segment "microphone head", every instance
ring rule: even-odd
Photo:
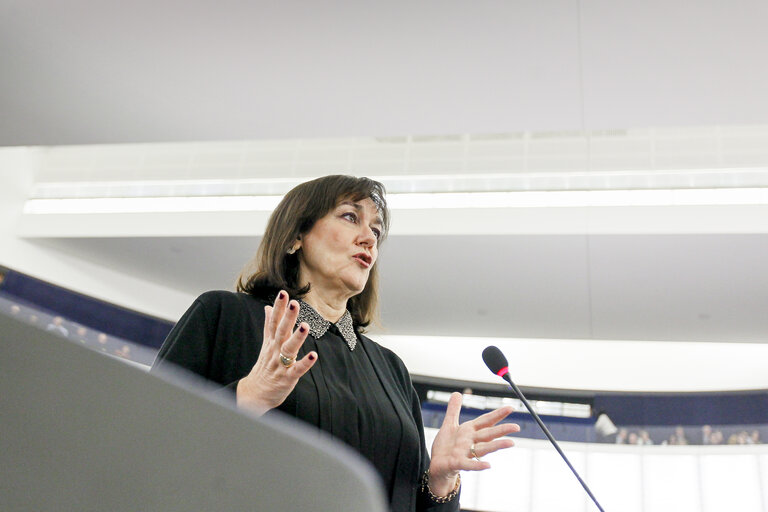
[[[501,377],[508,373],[508,363],[506,358],[497,346],[487,346],[482,353],[482,358],[489,369],[495,374]]]

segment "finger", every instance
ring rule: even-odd
[[[296,361],[296,363],[290,368],[288,370],[289,375],[297,380],[311,369],[313,365],[317,362],[318,356],[316,352],[312,351],[300,360]]]
[[[451,425],[458,425],[458,423],[462,402],[462,394],[455,392],[451,394],[446,410],[446,412],[442,426]]]
[[[270,326],[272,325],[273,307],[271,306],[264,306],[264,312],[265,316],[263,334],[264,343],[261,348],[269,344],[273,337],[273,331],[270,330]]]
[[[306,322],[302,322],[299,326],[287,340],[280,345],[280,352],[289,357],[292,357],[296,355],[308,336],[309,331],[309,327]]]
[[[280,290],[275,300],[269,326],[270,329],[269,333],[273,338],[285,312],[288,301],[288,296],[286,292]]]
[[[513,412],[514,408],[511,406],[505,406],[484,414],[471,421],[477,429],[486,428],[494,425]]]
[[[518,424],[510,423],[501,424],[476,431],[474,439],[481,442],[488,441],[514,433],[519,432],[520,428]]]
[[[292,300],[287,303],[285,312],[275,331],[275,338],[281,345],[291,334],[295,325],[299,310],[299,305],[297,301]],[[292,351],[291,355],[295,355],[297,353]]]
[[[486,461],[473,459],[474,458],[465,458],[457,465],[456,469],[468,471],[478,471],[488,469],[491,467],[490,463]]]
[[[475,446],[475,452],[478,457],[482,457],[491,453],[495,452],[499,450],[513,447],[515,444],[513,440],[509,438],[504,438],[502,439],[497,439],[491,442],[477,443]]]

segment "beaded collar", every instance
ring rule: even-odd
[[[297,326],[302,322],[306,322],[310,327],[310,334],[317,340],[326,333],[330,326],[331,322],[322,317],[318,312],[303,300],[299,300],[300,308],[296,324]],[[354,330],[352,317],[347,309],[343,315],[335,324],[352,352],[357,344],[357,338]]]

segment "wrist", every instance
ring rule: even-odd
[[[236,387],[236,402],[239,407],[245,408],[258,414],[259,416],[263,414],[272,407],[265,402],[259,395],[257,390],[253,387],[249,377],[243,377],[238,383]]]
[[[433,478],[429,469],[423,473],[421,481],[421,488],[430,498],[434,503],[446,503],[455,499],[459,491],[461,482],[459,472],[454,475],[441,478]]]

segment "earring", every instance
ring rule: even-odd
[[[293,255],[300,247],[299,241],[301,240],[301,237],[299,236],[294,244],[287,250],[287,254],[289,255]]]

